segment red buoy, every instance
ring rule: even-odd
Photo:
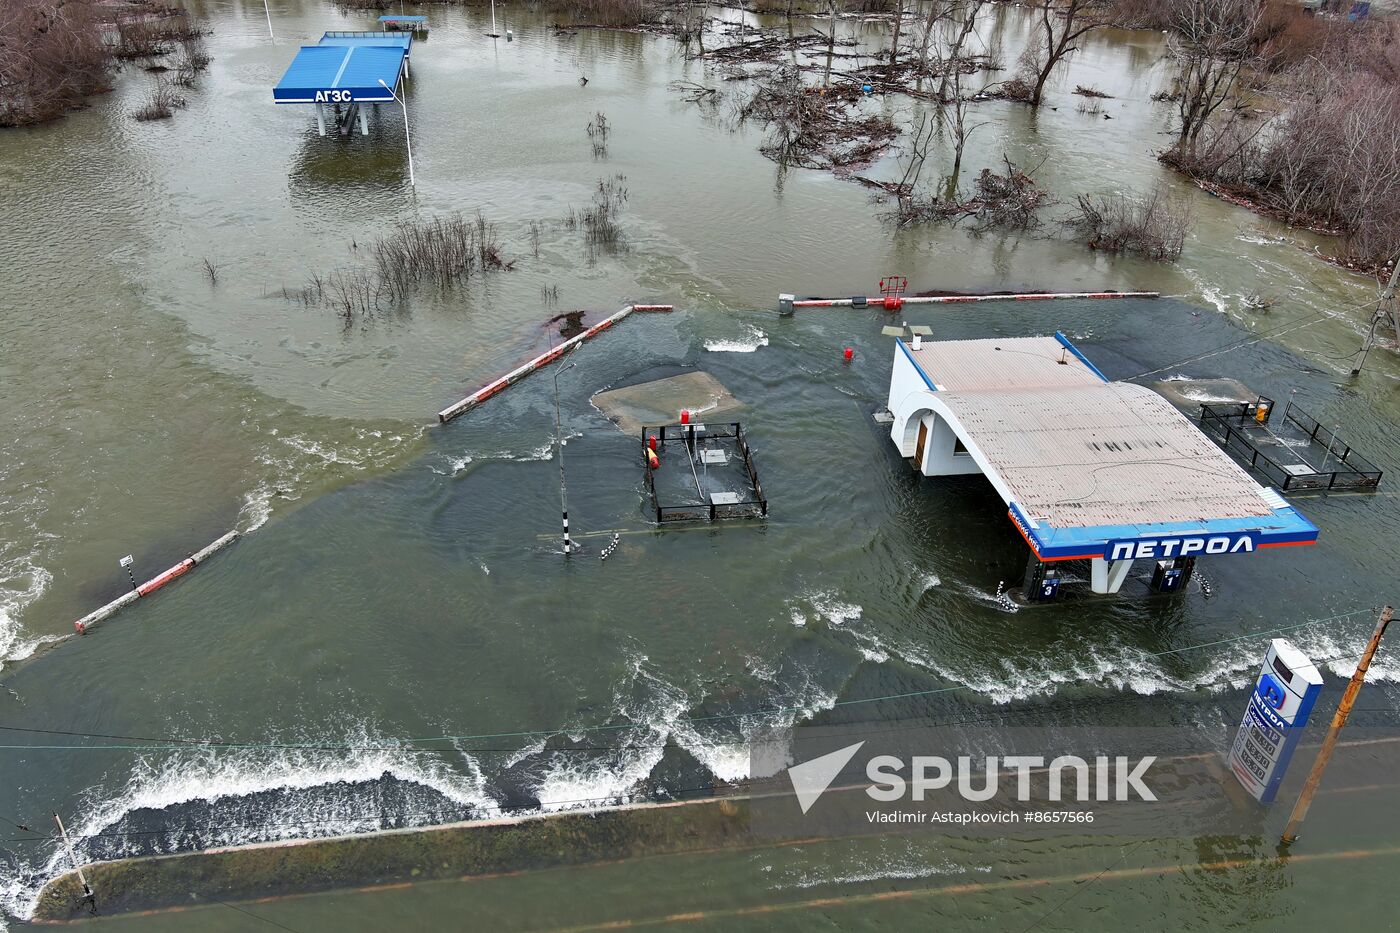
[[[655,451],[657,448],[657,437],[653,435],[648,437],[648,447],[651,451]]]
[[[684,425],[690,423],[690,414],[689,410],[680,410],[680,423]]]
[[[852,361],[854,356],[854,350],[851,346],[844,349],[843,357],[846,362]]]

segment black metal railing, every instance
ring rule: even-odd
[[[645,482],[652,510],[658,523],[677,521],[715,521],[719,519],[741,517],[763,517],[767,515],[767,502],[760,483],[750,447],[743,433],[741,423],[734,422],[727,425],[728,430],[706,426],[703,433],[696,433],[694,425],[667,425],[654,428],[644,426],[641,437]],[[680,442],[687,446],[687,455],[694,456],[694,446],[701,440],[732,439],[741,457],[752,491],[751,498],[731,503],[698,502],[667,505],[660,502],[652,470],[646,463],[647,439],[655,437],[658,447]]]
[[[1273,401],[1261,396],[1256,403],[1245,402],[1229,406],[1201,404],[1200,422],[1203,432],[1212,437],[1227,451],[1284,491],[1347,488],[1376,488],[1383,473],[1308,414],[1290,402],[1285,408],[1283,420],[1301,430],[1311,444],[1325,445],[1324,464],[1315,471],[1301,472],[1286,468],[1259,448],[1246,430],[1249,425],[1265,426],[1273,414]]]

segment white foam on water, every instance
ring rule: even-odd
[[[442,470],[430,463],[428,468],[439,475],[454,476],[462,472],[470,465],[479,461],[505,461],[524,462],[547,461],[554,458],[554,442],[552,438],[542,444],[523,452],[517,450],[503,449],[487,452],[464,452],[457,454],[443,454],[447,470]],[[563,443],[566,447],[569,440],[584,436],[581,431],[565,432]]]
[[[332,442],[318,440],[299,434],[284,434],[276,427],[267,429],[267,437],[276,441],[258,453],[256,460],[271,470],[271,475],[245,494],[238,521],[238,529],[245,534],[260,528],[271,517],[274,500],[295,501],[316,482],[327,476],[340,476],[389,465],[407,444],[416,438],[375,429],[354,428],[354,437]]]
[[[749,353],[769,344],[768,335],[760,329],[749,325],[744,325],[746,333],[740,338],[707,340],[703,345],[706,350],[712,352],[726,352]]]
[[[470,455],[463,455],[459,457],[448,457],[448,470],[441,470],[429,463],[429,469],[438,475],[453,476],[466,469],[475,459]]]
[[[851,629],[851,634],[857,647],[864,659],[873,663],[883,663],[889,660],[891,656],[877,636],[870,632],[858,629]]]
[[[52,580],[52,575],[26,555],[0,565],[0,670],[5,663],[25,659],[44,644],[58,640],[63,636],[51,635],[30,638],[24,634],[20,617],[24,609],[44,594]]]
[[[827,620],[832,626],[840,626],[859,620],[862,615],[862,607],[856,604],[845,602],[837,598],[836,594],[828,591],[816,593],[808,597],[809,602],[819,615]]]
[[[1188,389],[1180,391],[1180,395],[1185,398],[1193,401],[1205,403],[1234,403],[1238,401],[1236,398],[1229,396],[1223,396],[1215,395],[1203,390],[1195,389]]]
[[[606,734],[617,747],[595,757],[568,753],[555,755],[534,791],[546,811],[630,803],[661,760],[669,741],[688,753],[718,780],[730,782],[771,775],[791,762],[790,731],[793,725],[832,707],[837,697],[804,672],[769,698],[768,708],[750,713],[691,718],[696,704],[686,692],[653,672],[644,654],[629,657],[629,674],[615,689],[616,714],[638,726],[601,733],[581,730],[574,740]],[[759,760],[763,773],[753,774],[753,761]]]
[[[430,789],[460,808],[471,807],[492,814],[499,808],[486,791],[481,771],[469,754],[458,751],[469,762],[467,775],[447,767],[439,758],[419,753],[361,727],[318,748],[206,749],[176,752],[160,760],[139,759],[121,789],[91,788],[66,826],[81,860],[87,857],[89,841],[102,838],[104,853],[173,851],[313,836],[329,836],[378,830],[385,815],[414,825],[414,814],[366,813],[360,800],[335,799],[334,785],[375,783],[387,775],[404,783]],[[324,798],[310,801],[305,795],[285,799],[257,814],[256,825],[202,823],[196,838],[185,820],[164,836],[138,835],[139,849],[111,829],[130,814],[280,791],[313,791],[321,787],[328,791]],[[67,854],[54,845],[47,856],[27,864],[0,864],[0,910],[13,917],[31,918],[42,885],[70,867]]]
[[[1219,288],[1205,283],[1199,275],[1191,271],[1187,271],[1186,276],[1196,288],[1198,297],[1203,301],[1213,306],[1218,313],[1225,314],[1227,306],[1227,298]]]
[[[352,448],[344,450],[298,435],[288,435],[278,438],[285,444],[304,454],[326,462],[359,468],[365,464],[365,452]]]
[[[781,881],[772,885],[771,890],[784,890],[803,889],[821,886],[868,883],[889,880],[911,880],[942,875],[962,874],[970,870],[989,872],[991,867],[983,866],[971,867],[960,865],[950,860],[927,862],[911,856],[887,859],[877,864],[844,872],[804,871],[798,872],[793,880]]]
[[[566,809],[615,805],[630,802],[639,787],[663,757],[669,731],[667,724],[680,718],[690,705],[683,692],[651,673],[646,655],[636,654],[628,658],[629,674],[614,690],[614,706],[621,717],[636,724],[637,728],[622,728],[604,733],[616,746],[604,754],[605,758],[567,753],[554,755],[535,789],[542,811],[551,812]],[[581,731],[570,738],[581,740],[588,733]]]

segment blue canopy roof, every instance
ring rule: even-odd
[[[420,23],[426,23],[427,17],[423,15],[384,15],[379,17],[378,21],[387,23],[392,22]]]
[[[302,46],[273,92],[275,102],[281,104],[331,102],[335,103],[391,101],[403,67],[408,47],[400,45],[380,44]]]

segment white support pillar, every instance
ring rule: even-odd
[[[1109,561],[1101,557],[1096,557],[1091,560],[1091,584],[1093,592],[1103,594],[1111,594],[1119,592],[1134,562],[1130,560]]]
[[[324,104],[320,102],[316,102],[316,112],[318,124],[318,131],[320,136],[324,137],[326,134],[326,127],[324,111]]]
[[[362,136],[369,136],[367,112],[363,106],[357,106],[357,116]]]

